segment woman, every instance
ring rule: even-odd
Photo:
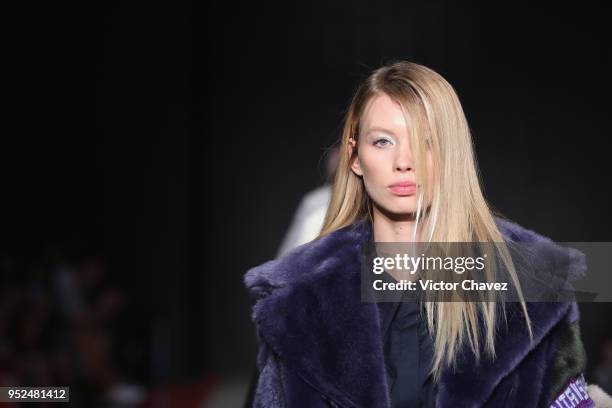
[[[586,363],[578,329],[576,304],[572,302],[545,303],[501,302],[420,302],[370,303],[361,301],[362,247],[369,242],[494,242],[508,241],[553,243],[544,237],[493,215],[481,192],[468,124],[454,89],[437,72],[412,62],[397,62],[374,71],[357,89],[348,111],[340,145],[341,158],[333,186],[332,198],[319,238],[279,258],[249,270],[245,276],[246,285],[257,300],[253,312],[260,343],[257,380],[252,405],[259,407],[406,407],[547,406],[575,401],[575,406],[592,404],[581,376]],[[521,293],[510,258],[504,258],[519,297]],[[571,270],[583,270],[585,261],[577,256]]]

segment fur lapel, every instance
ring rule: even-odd
[[[255,305],[253,315],[260,334],[271,348],[286,364],[311,385],[343,407],[390,407],[387,389],[377,307],[375,303],[362,303],[360,290],[361,244],[367,233],[364,223],[359,223],[335,232],[312,243],[301,246],[279,259],[271,261],[247,272],[245,280],[252,293],[262,297]]]
[[[381,324],[377,304],[361,301],[360,282],[361,260],[361,245],[371,237],[371,225],[364,221],[360,221],[319,239],[299,247],[280,258],[251,269],[245,276],[245,282],[251,293],[258,299],[252,312],[260,335],[287,366],[313,387],[342,407],[390,407],[380,332]],[[569,305],[558,303],[530,304],[529,312],[534,325],[534,342],[530,344],[518,308],[508,307],[508,330],[502,330],[497,347],[498,358],[492,362],[482,360],[478,366],[467,352],[459,359],[456,371],[445,370],[442,374],[438,385],[437,406],[479,406],[486,401],[496,386],[542,339],[568,311]],[[497,220],[503,235],[515,241],[542,241],[547,239],[508,221]]]

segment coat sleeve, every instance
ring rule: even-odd
[[[579,319],[576,320],[564,326],[557,340],[557,345],[554,357],[554,366],[552,376],[552,383],[549,400],[552,401],[550,407],[590,407],[595,406],[587,392],[587,386],[583,375],[586,365],[586,353],[580,335]]]

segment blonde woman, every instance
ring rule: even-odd
[[[501,314],[498,302],[400,302],[380,304],[362,301],[360,287],[363,245],[369,242],[500,242],[507,241],[550,242],[546,238],[493,214],[481,191],[469,128],[456,93],[448,82],[433,70],[411,62],[398,62],[377,69],[358,87],[348,110],[340,145],[341,156],[326,217],[320,236],[279,258],[249,270],[245,276],[246,285],[257,301],[252,312],[260,343],[257,364],[259,370],[251,401],[255,407],[454,407],[506,406],[510,407],[571,406],[591,406],[582,375],[585,359],[578,328],[575,302],[535,303],[515,302],[505,305]],[[510,273],[518,294],[522,293],[514,274]]]

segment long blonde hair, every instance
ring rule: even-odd
[[[400,106],[411,129],[410,144],[414,159],[416,180],[421,192],[420,202],[431,203],[425,217],[422,204],[417,211],[417,228],[421,228],[429,242],[503,242],[502,236],[482,192],[469,127],[459,100],[452,86],[436,72],[424,66],[410,62],[396,62],[377,69],[358,87],[349,106],[340,143],[340,159],[333,185],[332,197],[319,238],[362,219],[372,217],[371,202],[365,190],[363,180],[352,172],[351,164],[358,154],[357,142],[352,150],[348,147],[351,139],[358,141],[360,120],[368,103],[377,95],[385,94]],[[485,351],[492,359],[495,355],[495,334],[498,311],[494,301],[437,302],[429,301],[424,303],[429,330],[434,339],[433,374],[437,381],[443,364],[454,366],[460,347],[467,340],[476,358],[480,358],[480,340],[484,336]],[[526,307],[509,253],[502,249],[501,256],[518,291],[521,306],[531,335],[531,327]],[[426,148],[431,150],[435,170],[431,176],[432,188],[427,188],[428,178],[425,158]],[[479,319],[483,324],[483,329],[479,325]],[[431,190],[431,197],[426,196]]]

